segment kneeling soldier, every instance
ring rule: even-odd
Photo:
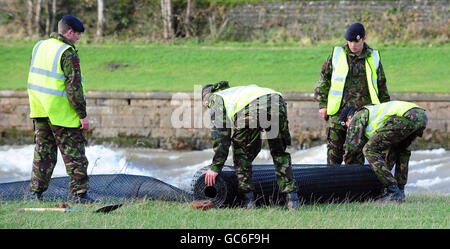
[[[346,164],[352,164],[358,161],[355,157],[362,151],[379,180],[387,188],[385,193],[379,200],[398,201],[404,201],[405,197],[404,192],[404,187],[407,183],[408,165],[411,152],[409,148],[411,144],[417,137],[421,137],[428,121],[425,110],[419,106],[413,103],[402,101],[391,101],[382,104],[365,106],[353,115],[354,110],[348,110],[341,116],[340,121],[345,122],[348,129],[346,139],[344,146],[345,151],[344,160]],[[395,163],[395,176],[390,173]]]
[[[250,208],[255,208],[254,189],[252,178],[252,163],[261,149],[261,132],[265,130],[274,164],[277,182],[282,193],[286,194],[287,201],[286,205],[288,209],[298,209],[299,203],[296,184],[292,170],[290,153],[286,152],[287,146],[291,144],[291,139],[288,126],[286,104],[279,93],[267,88],[263,88],[253,85],[234,87],[230,88],[226,80],[215,84],[208,84],[202,90],[203,105],[209,108],[211,114],[213,149],[215,153],[210,169],[204,172],[206,184],[212,186],[215,182],[215,177],[220,173],[227,158],[230,145],[232,145],[234,167],[238,180],[238,191],[244,195],[245,207]]]

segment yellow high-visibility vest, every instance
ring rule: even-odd
[[[213,93],[222,97],[224,102],[224,106],[226,111],[227,116],[233,121],[235,121],[235,114],[253,101],[259,97],[269,94],[277,94],[282,95],[280,93],[268,88],[262,88],[255,85],[249,85],[247,86],[241,86],[229,88],[225,90],[220,91]]]
[[[363,107],[369,110],[369,117],[368,124],[365,131],[365,136],[370,139],[376,132],[379,128],[383,127],[386,120],[390,117],[395,115],[398,116],[402,116],[408,111],[414,108],[424,109],[414,103],[403,101],[391,101],[375,105],[368,105]]]
[[[343,47],[335,47],[333,53],[332,63],[333,69],[331,81],[331,86],[328,94],[327,111],[327,115],[333,115],[337,113],[340,107],[343,95],[345,83],[349,68],[347,60],[347,55]],[[379,66],[379,54],[377,50],[373,50],[371,56],[367,57],[365,61],[365,69],[367,78],[367,82],[372,104],[379,104],[380,102],[378,98],[377,75],[376,71]]]
[[[67,98],[65,83],[66,78],[60,64],[62,54],[68,49],[74,49],[73,47],[57,39],[52,38],[50,39],[41,41],[36,44],[33,51],[27,85],[29,98],[30,110],[30,117],[35,118],[48,117],[52,125],[74,128],[81,126],[80,119]],[[85,96],[85,91],[84,82],[82,82],[83,93]]]

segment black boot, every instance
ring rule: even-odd
[[[386,193],[382,196],[380,197],[379,201],[392,201],[403,202],[405,199],[405,195],[404,195],[396,184],[392,185],[391,185],[386,188]]]
[[[97,200],[90,197],[87,193],[82,193],[84,194],[78,194],[73,196],[72,202],[82,204],[100,203],[103,203],[99,200]]]
[[[403,195],[405,194],[404,190],[405,186],[406,185],[398,185],[399,188]]]
[[[297,192],[291,192],[286,195],[286,208],[289,210],[298,210],[299,206],[299,200]]]
[[[248,209],[252,209],[256,208],[256,205],[254,197],[254,193],[253,192],[249,192],[244,194],[244,198],[243,207]]]
[[[38,202],[43,201],[42,193],[36,192],[32,192],[30,196],[29,197],[29,201],[32,202]]]

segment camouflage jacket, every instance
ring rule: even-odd
[[[213,94],[210,98],[209,104],[210,108],[211,122],[211,135],[213,142],[213,146],[214,154],[211,166],[211,170],[220,173],[228,156],[231,143],[232,128],[230,119],[227,117],[226,112],[224,106],[223,98],[219,95]]]
[[[353,164],[357,162],[357,158],[362,152],[362,147],[366,144],[368,140],[365,135],[365,131],[368,124],[369,118],[369,110],[363,107],[363,109],[355,113],[351,120],[348,128],[345,142],[343,147],[345,152],[344,157],[344,162],[347,164]]]
[[[371,104],[370,94],[368,89],[366,72],[365,69],[365,59],[372,54],[373,49],[369,47],[365,42],[364,47],[360,55],[358,56],[351,51],[347,44],[343,47],[346,51],[349,68],[348,74],[346,78],[340,110],[333,116],[338,116],[345,106],[351,105],[357,108],[361,107],[365,105]],[[332,67],[332,61],[333,51],[328,58],[323,64],[318,82],[314,91],[314,99],[319,102],[319,109],[327,108],[328,95],[331,85],[331,78],[333,70]],[[378,92],[378,96],[381,103],[389,101],[390,99],[386,84],[386,79],[381,61],[380,62],[377,72]]]
[[[77,53],[78,51],[73,44],[67,38],[60,34],[52,33],[49,38],[54,38],[72,46],[76,50],[67,49],[62,55],[60,64],[66,78],[65,82],[67,97],[69,101],[78,115],[81,120],[87,116],[86,107],[86,102],[83,94],[83,90],[81,82],[81,77],[80,60]]]
[[[246,106],[235,115],[237,120],[233,121],[227,116],[224,106],[223,98],[217,94],[212,94],[209,101],[211,122],[211,135],[213,142],[213,146],[214,154],[211,166],[211,170],[220,173],[229,154],[229,148],[233,140],[232,135],[233,131],[239,127],[248,127],[248,125],[256,124],[258,121],[257,115],[251,115],[252,113],[256,114],[260,110],[268,110],[272,107],[270,101],[261,101],[261,97],[256,99]],[[277,94],[269,94],[265,96],[269,100],[272,96]],[[283,102],[282,98],[280,98]]]

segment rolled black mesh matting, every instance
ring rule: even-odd
[[[374,199],[382,193],[383,187],[372,170],[369,165],[299,165],[292,165],[295,180],[297,181],[298,192],[301,203],[316,203],[331,202],[354,201],[362,201],[370,199]],[[239,205],[241,198],[237,191],[238,182],[233,168],[229,166],[225,166],[223,170],[216,179],[215,185],[211,186],[207,186],[204,182],[204,176],[202,173],[209,167],[204,167],[195,173],[191,185],[193,194],[195,200],[211,199],[216,207],[231,206]],[[280,193],[276,180],[274,166],[272,165],[254,165],[252,170],[253,174],[253,181],[255,189],[255,197],[257,201],[257,205],[264,205],[283,204],[285,201],[285,196]]]
[[[114,174],[110,175],[89,175],[89,195],[93,198],[101,200],[106,203],[125,202],[136,199],[145,198],[153,200],[174,201],[190,201],[193,199],[191,194],[183,190],[177,188],[152,177],[132,175],[122,174]],[[20,181],[0,184],[0,199],[15,200],[19,200],[28,199],[30,192],[29,185],[31,181]],[[68,185],[70,178],[68,177],[57,177],[51,179],[49,189],[43,193],[44,200],[50,201],[61,200],[66,200],[70,197]]]
[[[152,177],[122,174],[104,175],[90,175],[90,186],[89,193],[93,198],[101,200],[106,203],[111,202],[127,202],[136,199],[146,198],[153,200],[178,201],[182,202],[186,201],[210,199],[216,207],[231,206],[238,205],[242,199],[237,190],[238,183],[233,167],[225,166],[222,172],[216,179],[216,184],[210,187],[205,185],[203,172],[209,167],[204,167],[196,172],[192,180],[192,194],[186,191],[177,188]],[[292,165],[293,173],[298,185],[298,191],[300,199],[304,203],[330,202],[337,201],[358,201],[375,198],[380,195],[383,188],[373,172],[368,165]],[[266,205],[283,204],[285,196],[280,193],[276,182],[275,173],[273,165],[254,165],[252,171],[257,205]],[[29,188],[30,180],[0,184],[0,199],[17,200],[27,199],[30,193]],[[66,200],[70,198],[68,186],[70,177],[57,177],[51,179],[49,189],[44,192],[44,200],[52,201],[57,200]]]

